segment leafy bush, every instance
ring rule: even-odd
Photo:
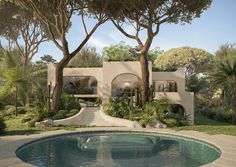
[[[80,111],[77,109],[73,109],[69,111],[65,110],[59,110],[58,113],[57,113],[52,117],[55,121],[56,120],[67,118],[72,116],[78,113]]]
[[[124,118],[128,116],[131,112],[129,105],[130,107],[130,100],[128,94],[125,94],[119,97],[110,98],[109,101],[109,103],[105,106],[104,111],[109,115],[114,116],[112,117]]]
[[[58,119],[62,119],[66,117],[66,114],[69,112],[66,110],[59,110],[53,117],[53,119],[58,120]]]
[[[5,106],[5,115],[10,115],[15,114],[16,110],[15,106],[9,105],[10,106]],[[21,106],[17,108],[17,114],[25,114],[26,113],[28,109],[25,107]]]
[[[161,100],[157,100],[147,103],[149,104],[146,104],[143,115],[140,121],[139,122],[142,126],[146,126],[148,123],[152,123],[158,120],[163,122],[163,120],[167,117],[166,114],[170,109],[169,101],[166,99],[159,99]]]
[[[67,111],[74,109],[78,109],[79,111],[81,107],[79,103],[76,98],[72,95],[65,93],[63,93],[61,97],[61,101],[59,109],[60,108],[62,110],[69,110]]]
[[[163,122],[169,127],[173,127],[180,126],[178,120],[173,118],[166,118],[166,120],[165,118]]]
[[[95,102],[95,104],[99,105],[98,106],[102,104],[102,99],[101,98],[97,98]]]
[[[206,116],[211,119],[215,120],[220,121],[231,123],[232,123],[232,119],[233,113],[234,113],[232,109],[230,109],[225,111],[221,111],[223,110],[219,108],[205,108],[199,112],[202,112],[200,113]]]
[[[27,108],[25,107],[18,107],[18,110],[17,110],[19,114],[25,114],[27,112]]]
[[[178,112],[176,114],[171,107],[168,100],[166,99],[155,100],[146,104],[144,111],[142,111],[141,107],[132,105],[130,97],[126,94],[124,94],[120,97],[114,98],[110,98],[109,102],[105,107],[104,105],[104,110],[107,114],[112,116],[115,117],[139,121],[140,124],[145,127],[148,124],[154,124],[158,120],[164,123],[168,126],[172,127],[173,126],[179,126],[188,125],[188,116],[186,116]]]
[[[3,118],[1,116],[0,119],[0,134],[3,133],[6,128],[6,125]]]
[[[5,111],[5,115],[8,116],[6,115],[11,115],[15,114],[15,106],[9,105],[7,107],[6,105],[4,109]]]
[[[74,109],[70,110],[66,115],[65,114],[66,118],[76,115],[79,111],[80,110]]]

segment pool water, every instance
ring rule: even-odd
[[[16,151],[16,155],[23,161],[39,167],[79,167],[77,166],[86,167],[132,167],[195,167],[203,165],[213,161],[220,157],[220,151],[211,145],[200,141],[181,137],[159,134],[119,132],[91,132],[89,133],[85,133],[69,134],[40,140],[24,145]]]

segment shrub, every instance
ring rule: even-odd
[[[73,101],[71,102],[69,102],[66,107],[67,110],[69,111],[74,109],[79,110],[80,110],[81,106],[80,106],[79,102]]]
[[[105,106],[104,110],[107,114],[112,116],[114,117],[123,118],[127,117],[130,113],[131,112],[130,107],[130,100],[128,94],[125,94],[119,97],[110,98],[109,101],[109,103]]]
[[[5,106],[5,112],[6,110],[5,114],[8,115],[14,115],[15,113],[15,107],[10,105],[9,106]]]
[[[170,111],[170,107],[169,102],[167,99],[162,99],[158,100],[155,100],[146,104],[143,115],[140,121],[139,122],[142,126],[146,126],[149,123],[156,122],[154,121],[158,120],[163,122],[164,118],[165,120],[166,114],[164,114]]]
[[[206,116],[211,119],[215,120],[220,121],[231,123],[232,123],[232,116],[234,112],[233,113],[232,109],[224,111],[221,110],[223,109],[217,108],[206,108],[203,110],[201,110],[201,114]]]
[[[6,127],[6,125],[3,118],[1,116],[0,118],[0,134],[1,134],[5,131]]]
[[[59,108],[62,110],[69,110],[67,111],[74,109],[78,109],[79,111],[81,107],[80,104],[74,96],[66,93],[63,93],[61,97],[61,102]]]
[[[28,127],[35,127],[35,123],[38,121],[35,120],[31,120],[27,122],[26,123]]]
[[[79,111],[80,110],[74,109],[70,110],[66,115],[65,114],[66,118],[76,115]]]
[[[59,110],[58,113],[56,113],[53,117],[53,119],[58,120],[58,119],[62,119],[66,117],[66,114],[69,112],[66,110]]]
[[[102,104],[102,99],[101,98],[97,98],[95,102],[95,104],[99,106],[100,105]]]
[[[27,112],[27,108],[25,107],[18,107],[18,110],[17,110],[19,114],[25,114]]]
[[[180,126],[180,125],[177,119],[171,118],[166,118],[166,120],[165,118],[163,122],[169,127],[171,127]]]

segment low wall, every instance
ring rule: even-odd
[[[142,128],[137,122],[128,120],[127,119],[123,119],[110,116],[103,112],[103,107],[101,107],[100,109],[100,113],[101,117],[106,121],[109,122],[115,126],[120,126],[134,128]]]
[[[71,117],[63,119],[57,120],[53,120],[53,125],[78,125],[78,124],[83,117],[83,116],[85,112],[85,108],[83,106],[80,111],[75,115]]]

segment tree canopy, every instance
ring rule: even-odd
[[[140,58],[140,54],[141,53],[137,52],[137,48],[134,48],[126,44],[125,42],[121,41],[121,42],[115,45],[112,45],[104,48],[102,52],[102,56],[105,62],[106,61],[138,61]],[[148,61],[154,62],[154,61],[160,54],[164,52],[163,50],[162,50],[158,47],[156,47],[148,52]]]
[[[187,77],[193,75],[197,73],[204,72],[204,70],[205,70],[210,67],[213,59],[213,55],[212,55],[208,52],[202,49],[197,48],[185,47],[181,47],[179,48],[174,48],[167,51],[162,54],[155,60],[154,65],[157,68],[161,70],[175,70],[180,67],[185,67],[186,69],[186,73]]]
[[[5,38],[8,42],[8,49],[10,50],[15,48],[13,47],[17,47],[21,56],[24,61],[24,66],[27,66],[32,59],[35,54],[37,53],[39,46],[42,42],[49,40],[45,34],[45,32],[43,26],[39,24],[39,21],[34,19],[34,18],[31,12],[22,7],[15,4],[14,1],[8,1],[4,0],[0,2],[0,36]]]
[[[70,61],[68,64],[69,67],[100,67],[102,66],[102,57],[96,52],[96,48],[95,47],[91,47],[87,45],[83,47],[80,52],[75,55]]]

